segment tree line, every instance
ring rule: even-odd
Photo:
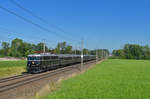
[[[42,53],[43,51],[43,49],[44,43],[33,44],[31,43],[25,42],[22,40],[18,38],[15,39],[10,42],[12,43],[4,42],[3,41],[1,47],[0,52],[0,56],[3,57],[9,56],[12,57],[25,57],[30,54],[38,53]],[[81,54],[81,50],[79,49],[73,49],[73,47],[65,42],[62,42],[58,43],[54,49],[47,48],[49,47],[45,45],[45,51],[49,53],[58,54]],[[104,57],[108,55],[109,55],[109,51],[107,49],[103,49],[91,50],[84,48],[83,50],[83,54],[86,55],[96,55],[97,52],[98,57]]]
[[[115,58],[130,59],[141,59],[150,60],[150,47],[148,45],[142,46],[141,46],[137,44],[125,44],[123,48],[124,49],[113,50],[112,55],[116,57]]]

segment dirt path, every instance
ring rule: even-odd
[[[20,58],[8,57],[3,57],[5,58],[0,58],[0,61],[15,61],[24,60],[26,59]]]

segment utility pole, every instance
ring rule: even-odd
[[[75,56],[77,53],[77,46],[75,46]]]
[[[83,60],[84,56],[83,58],[83,52],[84,42],[85,41],[81,40],[81,68],[80,68],[82,72],[83,66]]]
[[[96,48],[96,63],[97,65],[98,57],[98,50]]]
[[[88,51],[88,49],[86,54],[89,55]]]
[[[49,47],[49,52],[51,55],[52,51],[52,47]]]
[[[103,50],[103,60],[104,58],[104,48]]]
[[[45,40],[43,40],[43,53],[45,53]]]
[[[75,50],[75,56],[76,54],[76,48]]]
[[[106,56],[106,54],[104,50],[104,59]]]

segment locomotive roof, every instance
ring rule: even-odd
[[[52,56],[65,57],[80,57],[81,55],[67,54],[54,54],[46,53],[42,53],[40,54],[31,54],[27,56],[30,57],[35,57],[48,56]],[[96,56],[94,55],[83,55],[86,56]]]
[[[51,54],[43,53],[41,54],[31,54],[27,56],[32,56],[33,58],[33,56],[37,57],[44,56],[59,56],[55,54]]]

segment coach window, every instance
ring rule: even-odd
[[[50,58],[52,57],[48,56],[48,60],[52,59]]]
[[[44,56],[44,60],[47,60],[48,59],[47,56]]]
[[[51,59],[54,59],[54,56],[51,56]]]
[[[35,60],[40,60],[40,57],[36,57]]]

